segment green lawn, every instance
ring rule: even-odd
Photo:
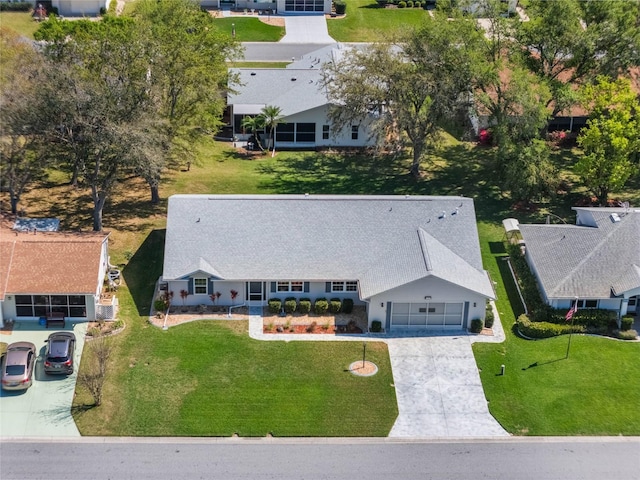
[[[285,32],[284,27],[273,26],[265,23],[256,18],[247,18],[236,16],[231,17],[217,18],[214,23],[220,30],[231,34],[233,27],[235,27],[236,39],[240,42],[277,42],[284,36]]]
[[[39,28],[39,23],[35,21],[30,13],[26,12],[0,12],[0,26],[3,28],[9,28],[28,38],[33,39],[33,34]]]
[[[327,21],[329,35],[337,41],[342,42],[369,42],[380,41],[386,35],[403,28],[419,25],[429,13],[421,8],[394,9],[380,8],[375,0],[346,0],[347,8],[345,17],[329,19]]]

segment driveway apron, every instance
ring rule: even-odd
[[[38,355],[32,387],[23,392],[11,392],[0,390],[0,437],[76,437],[81,436],[71,415],[71,410],[77,375],[87,327],[87,323],[79,323],[64,329],[49,330],[35,322],[16,322],[12,331],[0,334],[0,341],[8,343],[19,341],[29,341],[36,345]],[[74,374],[67,376],[45,375],[43,365],[43,357],[45,350],[45,341],[50,333],[62,330],[73,331],[76,337],[75,362]]]
[[[324,15],[311,15],[307,16],[284,16],[286,33],[279,43],[316,44],[330,44],[336,42],[328,34],[327,24]]]
[[[399,414],[389,436],[394,437],[471,437],[506,436],[509,435],[490,414],[471,347],[471,343],[467,334],[458,336],[443,336],[392,338],[387,339],[394,378]]]

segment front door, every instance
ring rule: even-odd
[[[263,300],[263,282],[249,282],[249,290],[248,299],[251,304],[262,304]]]

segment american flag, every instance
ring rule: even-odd
[[[576,300],[574,304],[569,310],[566,315],[565,318],[566,321],[570,321],[576,311],[577,311],[578,307],[577,308],[578,301]]]

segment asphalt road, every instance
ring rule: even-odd
[[[316,50],[322,48],[328,44],[292,44],[269,42],[242,42],[244,49],[244,57],[243,61],[267,61],[290,62],[293,58],[298,59],[302,56]]]
[[[382,439],[307,439],[291,440],[269,439],[214,439],[88,438],[71,441],[4,441],[0,443],[0,475],[3,480],[25,479],[70,480],[133,479],[137,480],[190,479],[241,479],[251,480],[274,479],[419,480],[438,479],[473,480],[484,479],[537,480],[634,480],[640,479],[640,438],[514,438],[499,440],[402,442]]]

